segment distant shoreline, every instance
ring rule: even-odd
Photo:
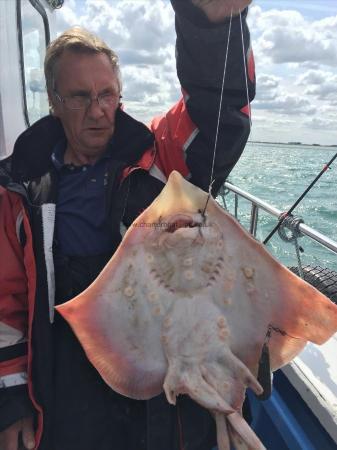
[[[337,144],[328,145],[324,145],[315,143],[311,144],[307,144],[300,142],[278,142],[258,141],[248,141],[248,143],[257,143],[279,145],[284,145],[303,146],[318,147],[322,147],[337,148]]]

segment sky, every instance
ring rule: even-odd
[[[252,3],[248,18],[256,64],[257,94],[252,104],[252,121],[251,140],[274,142],[301,142],[309,144],[337,145],[337,0],[257,0]],[[175,70],[174,50],[175,38],[173,10],[168,0],[66,0],[57,15],[57,33],[74,25],[81,25],[98,34],[116,51],[120,58],[123,80],[123,99],[125,110],[139,120],[148,123],[151,118],[168,110],[180,98],[180,89]]]

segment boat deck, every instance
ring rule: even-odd
[[[337,333],[330,340],[321,346],[308,343],[306,347],[294,361],[283,369],[285,375],[303,399],[332,438],[337,443]]]

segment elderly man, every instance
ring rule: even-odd
[[[54,304],[62,303],[85,289],[96,277],[119,245],[122,232],[159,193],[172,170],[177,170],[203,189],[209,189],[226,47],[229,41],[226,75],[215,159],[213,193],[217,191],[239,158],[249,134],[249,101],[255,96],[254,68],[245,18],[249,0],[171,0],[176,14],[177,44],[177,70],[184,96],[165,116],[153,120],[150,129],[130,117],[121,108],[121,82],[117,56],[105,43],[85,30],[76,28],[67,31],[50,44],[45,61],[45,75],[52,114],[38,121],[18,138],[12,156],[0,165],[0,227],[1,265],[0,278],[1,341],[0,356],[0,450],[16,450],[23,447],[47,450],[169,450],[177,449],[210,450],[215,444],[214,422],[208,413],[189,399],[182,397],[175,407],[169,406],[162,395],[147,402],[127,399],[109,389],[90,364],[68,325],[58,316],[54,316]]]

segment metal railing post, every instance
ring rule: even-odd
[[[251,234],[255,237],[256,237],[257,228],[258,222],[258,214],[259,210],[257,205],[254,203],[252,203],[251,211],[250,230],[249,230]]]

